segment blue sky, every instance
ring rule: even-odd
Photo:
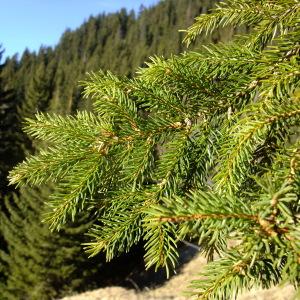
[[[159,0],[1,0],[0,21],[0,43],[5,50],[4,56],[11,56],[17,52],[21,54],[28,47],[31,51],[38,50],[41,45],[53,46],[58,42],[61,35],[67,28],[75,29],[83,23],[91,15],[96,15],[103,12],[115,12],[124,7],[138,11],[140,5],[149,6],[159,2]]]

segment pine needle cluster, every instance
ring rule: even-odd
[[[197,242],[211,261],[191,286],[191,294],[203,299],[234,299],[242,290],[290,283],[294,285],[297,293],[300,280],[300,143],[299,138],[300,104],[299,73],[300,33],[299,27],[300,5],[296,0],[233,0],[220,3],[211,14],[199,16],[194,24],[186,32],[185,42],[189,45],[200,33],[208,34],[221,27],[246,25],[251,28],[249,35],[236,37],[231,43],[206,46],[196,52],[189,52],[167,59],[155,57],[131,79],[103,72],[91,73],[88,80],[82,83],[85,97],[93,100],[93,112],[79,112],[73,116],[62,117],[54,114],[37,114],[35,120],[27,119],[25,130],[31,137],[48,142],[49,147],[18,165],[10,174],[11,184],[41,184],[49,181],[56,182],[56,189],[47,202],[49,209],[45,219],[53,230],[58,229],[70,218],[74,220],[79,212],[93,210],[99,215],[98,223],[88,232],[92,240],[84,246],[91,257],[104,250],[109,261],[143,239],[145,243],[145,255],[146,267],[165,267],[168,274],[175,267],[178,256],[177,245],[182,240],[190,239]]]

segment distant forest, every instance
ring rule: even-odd
[[[43,186],[38,189],[20,188],[8,185],[7,176],[10,169],[24,158],[25,154],[33,153],[40,145],[30,140],[22,131],[22,119],[32,117],[37,112],[54,112],[62,114],[72,114],[78,110],[90,108],[90,102],[81,96],[82,89],[79,82],[85,78],[87,72],[96,72],[100,69],[112,72],[121,76],[133,76],[138,67],[143,65],[150,56],[158,55],[166,57],[185,51],[182,41],[184,34],[180,29],[185,29],[193,23],[193,19],[200,14],[207,13],[216,1],[208,0],[165,0],[150,8],[143,8],[137,13],[123,9],[116,13],[99,15],[91,18],[76,30],[66,30],[62,35],[59,43],[54,47],[41,47],[37,53],[26,50],[21,56],[15,55],[1,62],[0,69],[0,251],[0,299],[53,299],[68,294],[119,282],[134,270],[138,257],[142,260],[142,250],[137,247],[135,255],[127,255],[112,263],[108,267],[103,256],[88,259],[80,245],[87,239],[83,234],[96,218],[94,211],[90,216],[84,216],[79,222],[69,224],[59,232],[51,233],[46,224],[40,222],[46,209],[43,204],[43,199],[51,194],[52,186]],[[214,34],[209,39],[204,36],[199,38],[189,49],[196,49],[202,44],[229,40],[233,34],[232,29],[225,29]],[[2,57],[5,45],[1,46],[0,52]]]

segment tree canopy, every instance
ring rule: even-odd
[[[198,295],[200,299],[231,299],[243,290],[258,286],[267,288],[273,285],[290,283],[299,288],[300,272],[299,138],[300,105],[299,74],[300,31],[299,26],[299,2],[292,0],[232,0],[219,3],[211,14],[199,16],[194,24],[186,31],[185,42],[189,44],[201,33],[209,34],[220,27],[231,26],[250,26],[250,34],[236,37],[231,43],[204,46],[198,52],[189,52],[167,59],[155,57],[131,79],[102,71],[91,73],[87,81],[82,82],[84,96],[93,100],[93,112],[82,111],[72,116],[38,113],[35,119],[27,119],[26,132],[33,137],[48,142],[49,146],[36,155],[30,156],[10,173],[11,184],[40,184],[50,181],[55,182],[56,189],[47,202],[49,209],[45,219],[53,230],[61,228],[70,218],[74,220],[81,212],[96,211],[99,221],[89,230],[90,242],[86,243],[86,251],[93,256],[104,250],[108,261],[129,249],[141,239],[145,241],[145,266],[165,267],[168,275],[178,259],[177,245],[180,240],[189,239],[196,240],[211,261],[191,286],[191,294]]]

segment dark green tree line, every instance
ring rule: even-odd
[[[81,245],[86,239],[82,234],[92,225],[92,218],[87,217],[83,218],[76,224],[70,224],[64,227],[60,233],[52,233],[46,224],[41,224],[44,207],[44,199],[48,197],[52,192],[49,187],[44,187],[39,189],[26,188],[20,190],[20,196],[14,195],[5,198],[6,209],[9,213],[1,213],[1,226],[4,239],[8,242],[7,251],[2,251],[1,256],[3,262],[6,270],[6,282],[2,284],[1,293],[1,299],[22,299],[39,300],[56,299],[74,291],[82,291],[94,288],[100,285],[106,279],[101,274],[101,260],[97,259],[93,260],[88,260],[86,255],[83,255]]]

